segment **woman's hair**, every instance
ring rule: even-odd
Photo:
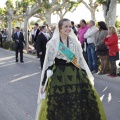
[[[63,22],[67,21],[71,21],[69,19],[63,18],[65,19],[61,19],[58,24],[59,31],[60,29],[61,31],[63,24]]]
[[[109,26],[108,29],[111,30],[112,34],[118,34],[117,31],[116,27],[112,25],[113,26]]]
[[[103,30],[108,30],[107,25],[106,26],[105,22],[101,21],[99,23],[98,21],[98,26],[100,26],[100,28],[98,29]]]
[[[85,20],[84,19],[80,20],[86,25],[87,24]]]

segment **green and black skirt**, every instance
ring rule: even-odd
[[[53,69],[53,75],[49,80],[47,85],[46,94],[46,98],[42,100],[42,102],[39,115],[39,120],[106,120],[106,118],[103,107],[102,103],[100,100],[100,98],[95,89],[92,85],[88,78],[86,73],[82,70],[77,68],[71,63],[60,62],[56,62]]]

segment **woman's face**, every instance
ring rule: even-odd
[[[60,31],[60,33],[65,35],[68,36],[70,34],[72,26],[70,21],[64,21],[62,27]]]
[[[108,34],[111,35],[112,35],[112,33],[111,29],[108,29]]]
[[[100,26],[98,24],[98,29],[100,29]]]

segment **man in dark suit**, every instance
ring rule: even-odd
[[[1,30],[0,32],[0,47],[3,47],[2,36]]]
[[[22,32],[20,32],[20,28],[18,27],[16,27],[16,31],[13,36],[13,41],[15,41],[15,46],[16,58],[16,62],[18,62],[18,52],[20,52],[20,62],[23,63],[24,63],[23,58],[23,49],[25,44],[24,37]]]
[[[73,21],[71,21],[72,28],[75,34],[77,35],[77,30],[75,26]]]
[[[39,33],[40,32],[38,23],[35,23],[34,28],[34,44],[37,54],[38,59],[39,57],[39,53],[37,47],[37,37]]]
[[[37,48],[40,56],[41,66],[41,70],[43,67],[43,65],[46,51],[46,45],[48,41],[48,36],[46,35],[47,27],[46,26],[42,26],[41,29],[41,33],[38,35],[37,40]]]

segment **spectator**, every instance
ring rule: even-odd
[[[81,26],[78,30],[78,38],[82,46],[83,50],[83,55],[87,63],[88,63],[87,52],[87,46],[85,45],[87,45],[85,40],[84,35],[88,29],[89,28],[88,25],[87,25],[85,20],[83,18],[80,22],[80,26]]]
[[[14,33],[13,40],[15,43],[15,52],[16,58],[16,62],[18,62],[18,52],[20,52],[20,62],[23,63],[24,63],[23,58],[23,50],[25,43],[23,33],[21,32],[19,27],[16,27],[16,32]]]
[[[106,72],[106,71],[108,60],[108,51],[107,47],[104,43],[103,41],[106,36],[107,36],[108,32],[107,26],[106,26],[105,22],[101,21],[99,23],[98,21],[98,26],[99,30],[96,34],[96,38],[94,39],[97,41],[95,41],[97,52],[98,57],[99,55],[101,69],[99,73],[98,72],[99,75],[107,73]]]
[[[77,27],[78,31],[81,26],[80,24],[77,24]]]
[[[39,58],[39,53],[37,47],[37,40],[36,42],[37,38],[37,37],[39,33],[40,32],[38,23],[35,23],[34,28],[34,46],[36,50],[37,54],[37,58]]]
[[[51,27],[50,40],[52,38],[55,28],[55,26]]]
[[[3,47],[2,38],[2,33],[0,31],[0,47]]]
[[[5,29],[2,34],[3,36],[4,41],[6,41],[7,37],[7,30]]]
[[[46,49],[46,45],[48,41],[48,36],[46,35],[47,27],[46,26],[42,26],[41,29],[41,33],[38,35],[37,40],[37,48],[40,56],[41,68],[42,70],[43,66],[44,60],[45,59]]]
[[[13,29],[12,27],[12,39],[13,39],[15,31],[14,27]]]
[[[83,49],[84,46],[84,42],[85,40],[84,35],[88,29],[89,28],[87,24],[86,25],[86,21],[82,19],[80,22],[80,26],[81,26],[78,31],[78,38],[82,46]]]
[[[28,40],[30,43],[30,37],[29,39],[30,35],[30,30],[28,28]]]
[[[116,64],[116,60],[119,60],[119,53],[118,42],[118,38],[117,31],[115,27],[116,26],[110,26],[108,29],[108,35],[104,40],[104,41],[107,46],[109,50],[109,58],[111,66],[111,73],[107,76],[116,77],[116,71],[117,69]]]
[[[73,21],[71,21],[72,28],[75,34],[77,35],[77,30],[75,26]]]
[[[98,71],[97,59],[97,55],[95,49],[95,35],[98,31],[98,29],[95,25],[95,23],[92,19],[89,23],[89,27],[90,27],[84,35],[84,38],[88,39],[87,40],[88,46],[87,44],[87,49],[88,61],[88,65],[90,69],[92,72],[93,73],[97,73]]]
[[[32,45],[34,42],[34,29],[32,27],[31,33],[32,41]]]

